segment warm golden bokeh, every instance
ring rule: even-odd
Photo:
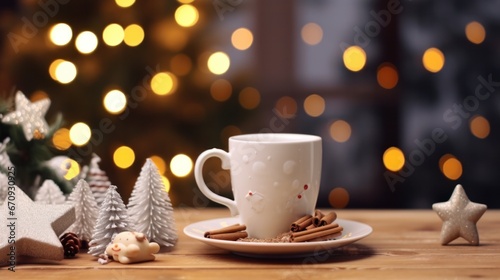
[[[130,147],[126,146],[121,146],[115,150],[113,154],[113,160],[116,166],[123,169],[129,168],[134,162],[135,160],[135,152]]]
[[[102,37],[105,44],[109,46],[117,46],[123,42],[125,35],[125,33],[123,27],[118,24],[114,23],[112,23],[105,27],[103,31]]]
[[[377,81],[380,86],[385,89],[393,89],[398,83],[399,77],[398,72],[396,68],[393,64],[389,63],[382,63],[384,64],[380,65],[377,71]]]
[[[77,146],[82,146],[88,143],[91,137],[91,130],[89,126],[85,123],[81,122],[77,122],[79,123],[76,123],[70,128],[69,133],[70,139],[73,144]]]
[[[69,129],[65,128],[60,128],[54,133],[52,138],[52,142],[55,148],[59,150],[66,150],[70,148],[72,144],[70,137],[70,133]]]
[[[485,27],[484,29],[483,25],[476,21],[472,21],[466,25],[465,32],[467,39],[471,42],[475,44],[480,44],[485,40],[486,34]]]
[[[275,108],[276,112],[282,117],[287,118],[292,118],[296,116],[298,107],[296,100],[291,97],[287,96],[283,96],[276,101]]]
[[[357,72],[363,69],[366,63],[367,57],[365,52],[361,47],[357,46],[351,46],[344,51],[343,56],[343,60],[345,67],[351,71],[356,72]]]
[[[61,46],[63,46],[67,44],[71,41],[73,34],[71,27],[68,24],[64,23],[57,23],[59,24],[55,24],[50,30],[49,33],[49,37],[51,41],[54,45]]]
[[[472,117],[470,121],[469,126],[471,133],[476,137],[480,139],[485,139],[490,133],[490,124],[488,120],[484,117],[479,115],[475,115],[477,116]]]
[[[230,59],[228,55],[226,53],[222,52],[216,52],[212,54],[211,54],[208,59],[207,64],[209,71],[213,73],[213,74],[220,75],[224,74],[229,69],[230,65]]]
[[[307,97],[306,98],[304,102],[304,109],[306,113],[310,116],[315,117],[322,115],[325,110],[325,102],[324,98],[317,94],[312,94]]]
[[[329,130],[331,138],[335,141],[341,143],[348,141],[351,136],[351,126],[346,121],[342,120],[335,120],[330,126]]]
[[[94,52],[98,45],[98,39],[96,35],[93,32],[89,31],[82,31],[76,38],[75,42],[75,46],[80,53],[85,54],[89,54],[93,52]]]
[[[188,175],[192,170],[193,166],[193,162],[191,158],[188,156],[184,154],[176,154],[172,159],[170,163],[170,169],[173,175],[174,175],[178,177],[184,177]]]
[[[258,90],[252,87],[247,87],[240,91],[240,92],[238,97],[240,105],[244,108],[248,110],[255,109],[260,103],[261,98]]]
[[[441,157],[440,162],[441,170],[445,177],[446,177],[451,180],[456,180],[460,178],[462,174],[463,170],[461,162],[454,156],[449,154],[448,154]]]
[[[232,33],[231,40],[233,47],[239,50],[246,50],[252,46],[253,40],[253,35],[251,31],[249,29],[245,28],[238,28]]]
[[[396,172],[402,169],[405,163],[405,158],[404,154],[399,148],[395,147],[390,147],[384,152],[383,157],[383,161],[384,165],[387,169],[391,171]]]
[[[232,93],[232,87],[230,82],[224,79],[218,79],[213,82],[210,88],[210,93],[213,99],[217,101],[222,102],[227,100],[231,97]]]
[[[323,36],[323,29],[317,23],[311,22],[304,25],[301,30],[301,35],[302,39],[306,44],[311,45],[315,45],[319,44],[322,40]]]
[[[445,62],[445,57],[444,55],[439,49],[435,48],[428,48],[424,53],[422,59],[423,64],[426,70],[430,72],[435,73],[439,72],[444,66]]]
[[[344,188],[340,187],[338,187],[331,190],[328,197],[329,204],[334,208],[341,209],[339,208],[344,208],[348,205],[350,198],[349,192]]]

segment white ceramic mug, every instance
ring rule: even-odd
[[[197,158],[194,171],[197,184],[202,193],[213,201],[227,206],[233,216],[239,214],[240,222],[247,226],[248,237],[261,238],[269,238],[274,237],[281,233],[289,231],[292,223],[297,219],[307,214],[312,214],[315,208],[320,186],[322,155],[322,142],[319,136],[300,134],[267,133],[263,134],[248,134],[229,137],[229,152],[214,148],[204,152]],[[234,201],[214,193],[208,188],[203,179],[202,171],[205,161],[213,156],[221,159],[223,169],[230,169],[232,190],[234,195]]]

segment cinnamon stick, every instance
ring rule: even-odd
[[[214,234],[206,236],[205,235],[206,238],[222,240],[235,241],[241,238],[245,238],[249,236],[248,235],[246,231],[237,231],[239,232],[224,233]]]
[[[310,215],[305,215],[293,223],[292,223],[291,227],[291,231],[294,232],[302,231],[304,229],[308,226],[312,224],[312,216]]]
[[[322,237],[330,235],[344,231],[342,230],[344,229],[336,224],[331,224],[333,225],[337,225],[334,227],[330,227],[331,225],[320,227],[314,229],[301,232],[299,233],[306,233],[298,236],[294,236],[292,233],[292,239],[291,237],[292,242],[300,242],[309,241]]]
[[[337,216],[336,212],[332,211],[320,219],[318,227],[319,226],[324,226],[331,223],[336,220]]]
[[[318,227],[314,228],[299,232],[293,232],[292,235],[293,237],[297,237],[313,233],[321,231],[323,231],[338,227],[340,226],[336,223],[333,223],[322,227]]]
[[[316,227],[319,226],[320,222],[320,221],[324,216],[323,212],[322,212],[319,210],[315,210],[313,217],[313,223]]]
[[[308,242],[317,241],[322,241],[329,240],[342,236],[342,232],[339,232],[332,234],[324,236],[323,236],[309,240],[307,240]]]
[[[209,236],[220,234],[231,233],[242,231],[247,229],[245,225],[235,224],[230,226],[229,226],[215,230],[205,232],[203,236],[209,238]]]

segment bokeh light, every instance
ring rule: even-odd
[[[233,47],[239,50],[245,50],[251,47],[251,46],[253,42],[253,35],[251,31],[249,29],[245,28],[238,28],[232,33],[231,40]]]
[[[323,31],[321,27],[316,23],[310,22],[312,23],[308,23],[302,27],[301,32],[301,36],[304,42],[309,45],[315,45],[319,44],[322,40],[323,36]]]
[[[68,24],[64,23],[58,23],[53,26],[50,30],[49,35],[50,41],[54,44],[58,46],[63,46],[67,44],[71,41],[73,34],[71,27]]]
[[[163,175],[161,176],[162,182],[163,183],[165,187],[165,191],[168,193],[169,192],[171,187],[170,182],[167,177],[166,177]]]
[[[366,63],[367,58],[365,52],[361,47],[357,46],[350,46],[344,51],[343,56],[343,61],[346,68],[351,71],[356,72],[362,70]]]
[[[344,208],[348,205],[350,197],[348,192],[345,188],[339,187],[333,188],[330,192],[328,197],[329,203],[333,208],[338,208],[336,209]]]
[[[116,4],[120,7],[125,8],[132,6],[135,2],[135,0],[115,0]]]
[[[476,21],[472,21],[466,25],[465,32],[467,39],[471,42],[475,44],[481,44],[485,39],[486,33],[485,29],[482,24]]]
[[[210,93],[213,99],[217,101],[222,102],[228,100],[232,94],[232,87],[230,82],[224,79],[218,79],[212,83],[210,89]]]
[[[50,64],[49,69],[49,74],[52,79],[56,81],[57,81],[56,72],[57,66],[62,62],[66,60],[60,59],[56,59]]]
[[[276,103],[275,106],[275,111],[280,117],[288,119],[294,118],[296,116],[298,107],[296,100],[291,97],[287,96],[282,96],[284,97],[279,98]]]
[[[394,88],[397,84],[399,79],[399,76],[396,68],[393,64],[389,63],[384,63],[379,66],[379,67],[377,71],[377,81],[380,86],[385,89],[390,89]]]
[[[66,150],[70,148],[72,144],[72,142],[70,138],[70,133],[69,129],[65,128],[60,128],[54,132],[52,139],[52,143],[56,149],[61,150]]]
[[[234,125],[228,125],[223,128],[221,132],[221,140],[223,143],[227,143],[229,137],[237,135],[240,135],[242,132],[240,128]]]
[[[252,87],[247,87],[240,91],[239,96],[239,102],[242,107],[248,110],[255,109],[260,103],[261,98],[260,94],[258,90]]]
[[[113,23],[105,27],[103,31],[102,37],[105,44],[109,46],[117,46],[123,42],[125,34],[123,29],[119,24]]]
[[[71,82],[76,78],[77,72],[76,66],[71,62],[67,61],[60,61],[55,68],[54,75],[56,79],[55,80],[63,84],[67,84]]]
[[[310,116],[315,117],[322,115],[325,109],[325,102],[324,98],[317,94],[312,94],[307,97],[306,98],[304,102],[304,109],[306,113]]]
[[[351,136],[351,126],[346,121],[342,120],[336,120],[331,124],[329,129],[331,138],[335,141],[341,143],[348,141]]]
[[[176,55],[171,59],[170,64],[170,68],[173,73],[179,76],[183,76],[188,74],[191,71],[192,67],[192,62],[190,57],[186,55],[181,53]]]
[[[435,48],[428,48],[424,53],[422,60],[424,66],[426,70],[430,72],[435,73],[439,72],[444,66],[445,62],[445,57],[444,55],[439,49]]]
[[[134,162],[135,160],[135,153],[130,147],[126,146],[121,146],[115,150],[113,154],[113,160],[116,166],[123,169],[129,168]]]
[[[390,147],[384,152],[383,157],[383,161],[385,168],[391,171],[396,172],[402,169],[405,163],[405,159],[404,154],[399,148],[395,147]]]
[[[70,139],[73,144],[77,146],[82,146],[88,143],[91,137],[91,130],[89,126],[85,123],[81,122],[77,122],[79,123],[76,123],[70,128],[69,133]]]
[[[83,54],[89,54],[91,53],[97,48],[98,44],[98,39],[96,35],[90,31],[83,31],[77,36],[75,41],[75,45],[78,51]]]
[[[173,174],[178,177],[184,177],[188,175],[191,171],[193,167],[193,162],[190,157],[184,154],[176,154],[172,159],[170,163],[170,169],[172,173]]]
[[[214,52],[208,59],[207,64],[209,71],[213,73],[214,74],[219,75],[223,74],[229,69],[230,65],[230,59],[229,57],[226,53],[222,52]]]
[[[439,159],[440,168],[445,177],[451,180],[456,180],[460,178],[462,174],[463,171],[461,162],[454,156],[450,154],[447,154],[443,156]]]
[[[103,101],[103,104],[106,110],[107,111],[112,114],[118,114],[124,111],[125,108],[127,104],[127,99],[124,93],[120,91],[115,89],[116,90],[112,90],[105,94]]]
[[[150,157],[150,158],[156,166],[157,167],[160,174],[164,174],[166,170],[166,164],[162,157],[161,157],[157,155],[154,155]]]
[[[151,80],[151,88],[154,93],[158,95],[165,95],[172,94],[177,88],[177,84],[178,82],[176,76],[169,72],[161,72],[156,74],[155,74]]]
[[[472,134],[476,137],[480,139],[485,139],[490,133],[490,124],[488,120],[484,117],[479,115],[475,115],[477,116],[472,117],[469,124],[470,130]]]
[[[70,180],[74,178],[79,175],[80,171],[80,165],[75,160],[67,158],[69,159],[66,160],[61,164],[61,168],[63,168],[67,171],[64,177],[66,180]],[[66,167],[70,166],[69,167],[69,168]]]
[[[199,17],[199,13],[197,9],[193,5],[187,4],[186,4],[179,6],[176,10],[174,15],[176,23],[179,25],[183,27],[190,27],[195,25],[198,21]]]
[[[124,31],[124,37],[123,39],[126,45],[133,47],[137,46],[143,42],[145,35],[143,28],[140,25],[136,24],[130,24],[132,25],[127,26]]]
[[[41,90],[36,90],[38,91],[33,92],[29,98],[30,101],[33,102],[48,98],[49,98],[49,96],[45,91]]]

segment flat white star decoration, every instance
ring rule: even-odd
[[[443,224],[441,232],[441,244],[445,245],[458,238],[462,237],[470,243],[474,245],[479,245],[479,236],[476,225],[478,221],[487,209],[487,205],[471,202],[468,198],[461,184],[458,184],[455,188],[450,199],[446,202],[436,203],[432,205],[433,210],[437,212],[438,216],[443,220]]]
[[[43,139],[49,130],[49,127],[44,117],[50,105],[50,99],[47,98],[33,102],[30,102],[21,91],[17,91],[15,98],[15,104],[16,110],[7,114],[2,118],[2,122],[6,124],[21,125],[25,136],[28,141],[31,141],[33,138],[38,139]]]
[[[8,265],[11,266],[10,261],[15,260],[19,261],[19,256],[26,256],[54,260],[60,260],[64,258],[64,252],[63,247],[58,237],[75,221],[75,214],[74,207],[68,204],[60,205],[52,205],[38,204],[34,202],[19,188],[15,186],[15,195],[13,199],[7,198],[0,209],[0,219],[3,223],[0,227],[0,267]]]

